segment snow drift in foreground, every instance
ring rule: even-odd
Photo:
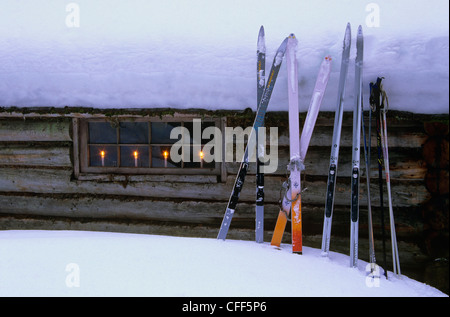
[[[307,111],[320,63],[327,54],[333,57],[332,72],[321,110],[335,111],[343,37],[347,21],[352,25],[352,47],[345,105],[346,112],[353,108],[355,40],[358,25],[362,24],[364,35],[364,94],[367,100],[370,82],[383,75],[391,109],[423,113],[448,113],[449,57],[448,1],[402,0],[378,0],[373,3],[357,0],[336,1],[328,0],[235,1],[177,0],[80,0],[74,1],[76,9],[69,5],[70,1],[48,0],[19,1],[1,0],[0,9],[0,106],[50,107],[79,106],[102,108],[141,108],[156,107],[222,109],[256,109],[256,44],[260,25],[265,27],[267,52],[266,75],[269,70],[276,49],[286,36],[294,32],[299,41],[298,51],[300,108]],[[268,111],[287,111],[287,74],[283,64]],[[76,13],[80,24],[75,24],[72,18]]]
[[[403,296],[407,297],[426,296],[448,296],[434,288],[403,276],[399,279],[393,276],[388,281],[382,277],[378,280],[366,279],[366,262],[360,261],[358,268],[350,268],[348,256],[331,252],[329,258],[321,257],[320,250],[306,247],[302,256],[291,254],[291,245],[283,245],[280,251],[267,243],[259,244],[250,241],[222,240],[199,238],[185,238],[147,235],[74,231],[0,231],[0,296],[171,296],[271,296],[278,297],[301,296]]]

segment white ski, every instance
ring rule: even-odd
[[[326,56],[320,66],[314,89],[312,95],[303,128],[300,141],[300,160],[303,164],[307,152],[315,124],[330,75],[331,69],[331,62],[332,60],[330,56]],[[276,224],[271,241],[271,245],[279,247],[281,243],[287,221],[291,208],[291,199],[292,195],[289,187],[283,197],[283,198]]]
[[[291,193],[291,203],[292,217],[291,221],[292,227],[292,249],[293,253],[302,253],[302,233],[301,210],[301,191],[300,176],[303,164],[300,158],[300,137],[299,118],[298,95],[298,75],[296,54],[297,40],[294,34],[291,34],[288,39],[286,55],[287,64],[288,82],[289,121],[290,158],[288,169],[290,172],[289,181]]]

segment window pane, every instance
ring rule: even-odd
[[[209,147],[203,147],[202,153],[203,151],[203,156],[207,158],[204,159],[202,161],[202,167],[205,168],[215,168],[215,163],[216,163],[214,159],[215,149],[215,147],[211,147],[207,146]],[[206,160],[207,159],[208,161],[212,160],[210,161],[212,162],[206,162]]]
[[[120,135],[120,144],[148,144],[148,122],[120,122],[120,127],[119,131]]]
[[[92,166],[116,167],[118,159],[117,158],[117,146],[89,146],[89,165]]]
[[[121,167],[149,167],[149,147],[124,146],[120,146],[120,155]]]
[[[185,160],[184,163],[184,167],[187,168],[200,168],[200,151],[197,151],[197,146],[195,149],[195,153],[194,153],[194,149],[191,145],[190,147],[185,149],[188,151],[189,151],[189,160]],[[195,154],[195,163],[194,160],[194,156]]]
[[[184,127],[189,131],[190,140],[189,141],[192,145],[194,142],[194,137],[199,139],[195,139],[195,143],[198,144],[202,143],[203,144],[208,142],[215,137],[214,136],[214,135],[203,138],[203,134],[204,130],[208,127],[215,127],[215,122],[207,121],[201,121],[200,124],[198,122],[190,121],[184,123]]]
[[[117,132],[116,128],[112,127],[110,122],[89,122],[89,143],[94,144],[113,144],[117,143]]]
[[[185,143],[194,144],[194,137],[199,138],[195,140],[196,145],[201,143],[201,123],[196,122],[195,125],[195,131],[196,133],[194,135],[194,125],[193,121],[189,121],[191,122],[184,122],[184,126],[189,132],[189,140],[185,140],[184,144]]]
[[[170,139],[170,134],[173,128],[181,126],[181,122],[152,122],[151,125],[151,139],[152,137],[151,143],[154,144],[172,144],[176,142],[181,139],[181,135],[177,135],[177,139]]]
[[[184,167],[187,168],[215,168],[215,163],[213,159],[213,161],[208,163],[201,157],[200,153],[201,152],[197,150],[197,146],[195,148],[191,146],[189,150],[190,150],[190,158],[189,162],[185,161],[184,163]],[[214,149],[212,149],[211,154],[212,156],[214,153]],[[203,155],[205,154],[202,151]]]
[[[161,167],[174,168],[178,168],[182,166],[182,162],[176,162],[178,163],[173,162],[170,156],[170,147],[164,146],[152,146],[152,167]]]
[[[203,138],[203,131],[208,127],[216,127],[215,122],[207,121],[209,122],[203,122],[202,120],[202,144],[207,143],[213,139],[214,137],[214,135],[209,135],[205,138]]]
[[[155,122],[143,119],[122,118],[115,124],[108,121],[101,121],[97,119],[86,120],[84,126],[88,129],[83,134],[87,140],[82,140],[88,146],[81,153],[87,152],[82,167],[97,167],[92,172],[104,173],[106,171],[113,171],[119,173],[137,173],[133,167],[143,168],[138,173],[164,173],[164,168],[173,169],[167,173],[178,173],[185,169],[215,169],[216,162],[206,162],[204,158],[211,159],[209,153],[205,153],[202,159],[200,155],[200,149],[210,142],[214,136],[201,137],[207,127],[217,127],[217,121],[194,119],[181,120],[177,122]],[[177,156],[170,157],[170,152],[175,143],[183,148]],[[183,146],[179,140],[183,137],[178,133],[174,134],[175,139],[171,139],[170,135],[176,127],[179,133],[185,133]],[[157,171],[151,171],[151,168],[162,169]],[[184,157],[182,161],[178,161],[180,155]],[[205,149],[209,152],[212,148],[208,147]]]

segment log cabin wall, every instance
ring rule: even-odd
[[[0,116],[0,230],[23,229],[92,230],[216,238],[240,162],[225,163],[222,175],[82,175],[78,169],[77,147],[78,119],[86,117],[127,116],[126,111],[112,114],[100,111],[89,114],[73,113],[66,110],[54,113],[5,111]],[[389,155],[393,201],[402,270],[422,280],[430,265],[436,265],[435,258],[448,259],[448,116],[419,115],[389,111],[388,116]],[[328,167],[334,118],[334,113],[323,112],[319,115],[306,158],[302,187],[307,187],[302,196],[302,209],[304,245],[320,249]],[[352,127],[352,113],[344,113],[332,230],[331,251],[349,253],[349,222]],[[266,118],[266,126],[278,127],[278,169],[274,174],[265,174],[265,241],[270,241],[279,208],[280,188],[286,177],[286,166],[289,159],[288,112],[269,112]],[[254,240],[255,164],[251,165],[228,235],[230,239]],[[382,246],[375,129],[374,124],[372,129],[371,184],[376,257],[381,265]],[[368,261],[367,203],[364,161],[364,152],[361,151],[360,209],[359,258]],[[201,116],[207,115],[225,117],[227,126],[251,126],[255,113],[248,111],[200,112]],[[384,194],[385,222],[387,235],[388,267],[391,270],[387,194]],[[289,225],[283,241],[290,243]],[[138,111],[130,115],[149,115]],[[306,117],[302,112],[300,121]],[[434,278],[432,273],[428,273],[430,279]]]

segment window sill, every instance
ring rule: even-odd
[[[218,183],[218,175],[171,175],[170,174],[164,175],[131,175],[109,174],[91,174],[81,173],[77,178],[78,181],[86,181],[109,182],[168,182],[191,183]]]

